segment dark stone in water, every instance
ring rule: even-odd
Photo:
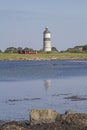
[[[1,120],[0,121],[0,125],[5,123],[5,121]]]
[[[54,94],[51,96],[66,96],[70,94],[68,93],[64,94]]]
[[[87,98],[85,97],[81,97],[80,95],[80,97],[76,95],[77,96],[71,96],[63,98],[66,99],[70,99],[72,101],[76,101],[87,100]]]
[[[10,105],[14,105],[19,102],[24,102],[33,101],[37,101],[42,99],[37,97],[35,98],[29,98],[17,99],[9,99],[6,101],[5,102],[5,103]]]
[[[42,99],[40,98],[36,97],[38,98],[30,98],[18,99],[10,99],[5,102],[7,103],[11,103],[16,102],[27,101],[40,100]]]
[[[14,102],[23,101],[21,99],[9,99],[8,102]]]

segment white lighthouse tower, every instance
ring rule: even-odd
[[[48,52],[52,51],[51,50],[51,35],[47,27],[46,27],[44,32],[43,33],[43,51]]]

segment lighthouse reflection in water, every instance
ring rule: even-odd
[[[51,86],[51,80],[44,80],[44,85],[46,90],[48,90]]]

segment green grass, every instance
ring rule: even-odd
[[[50,53],[46,54],[48,53],[44,53],[30,54],[12,54],[4,53],[0,53],[0,60],[46,60],[57,59],[58,60],[67,59],[82,60],[87,60],[87,53]]]

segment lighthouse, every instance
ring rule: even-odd
[[[48,52],[52,51],[51,50],[51,34],[48,29],[47,27],[46,27],[43,33],[43,51]]]

